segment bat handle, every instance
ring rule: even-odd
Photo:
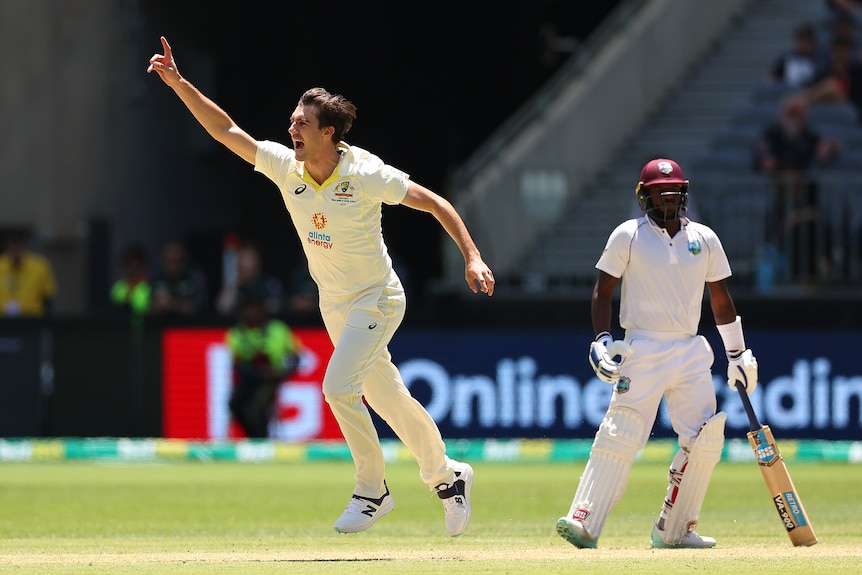
[[[750,427],[751,431],[756,431],[762,427],[759,421],[746,391],[745,387],[741,381],[736,381],[735,384],[736,389],[739,394],[750,423]]]

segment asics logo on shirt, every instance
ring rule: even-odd
[[[375,329],[377,327],[377,323],[375,322],[368,326],[368,329],[371,330]]]
[[[301,194],[306,190],[307,186],[308,185],[304,184],[294,190],[294,194],[297,195]]]

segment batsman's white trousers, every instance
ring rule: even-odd
[[[344,297],[332,297],[321,294],[320,312],[334,349],[326,371],[322,387],[324,396],[334,415],[349,448],[355,465],[355,495],[377,498],[383,495],[385,474],[383,454],[376,429],[363,399],[388,424],[418,461],[421,479],[432,488],[438,484],[454,482],[454,473],[437,425],[422,405],[411,396],[392,360],[387,346],[403,319],[406,308],[405,294],[399,278],[393,272],[386,284]]]
[[[645,445],[652,430],[662,396],[664,397],[672,425],[681,447],[690,448],[702,425],[716,413],[716,399],[711,370],[714,359],[714,352],[705,337],[682,334],[668,334],[636,330],[628,330],[625,337],[635,351],[622,365],[620,373],[631,381],[625,393],[614,392],[610,404],[629,407],[640,414],[645,423],[641,446]]]

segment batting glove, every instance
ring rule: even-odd
[[[729,387],[735,391],[737,390],[735,385],[737,381],[741,382],[749,395],[756,389],[758,380],[758,364],[750,349],[743,350],[745,351],[728,352],[728,370],[727,374]]]
[[[631,347],[627,342],[620,340],[613,341],[609,333],[602,331],[590,345],[589,361],[595,373],[601,380],[611,384],[615,384],[619,381],[620,375],[620,367],[627,357],[634,353]],[[613,357],[620,357],[620,362],[614,361]]]

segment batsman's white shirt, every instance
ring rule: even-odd
[[[358,292],[368,287],[387,282],[392,270],[392,263],[383,239],[381,226],[382,204],[399,204],[406,195],[409,176],[385,163],[378,157],[358,147],[341,142],[338,146],[341,158],[333,174],[320,186],[304,171],[304,164],[296,160],[294,150],[280,143],[265,141],[258,144],[255,169],[269,178],[278,186],[306,255],[310,274],[318,286],[321,295],[341,296]]]
[[[673,237],[645,216],[622,222],[610,235],[596,268],[621,279],[620,323],[634,352],[621,366],[622,384],[617,384],[610,405],[623,405],[638,411],[645,423],[641,439],[643,445],[648,440],[662,397],[666,402],[672,425],[682,447],[689,447],[705,421],[715,413],[716,403],[711,371],[714,354],[707,340],[697,334],[706,282],[719,281],[732,275],[728,260],[717,234],[708,226],[684,219],[680,231]]]
[[[611,234],[595,268],[621,279],[620,326],[627,330],[634,329],[691,335],[696,335],[700,321],[705,283],[725,279],[732,274],[726,254],[716,233],[708,226],[685,219],[679,232],[671,239],[666,230],[656,225],[646,216],[622,222]]]

